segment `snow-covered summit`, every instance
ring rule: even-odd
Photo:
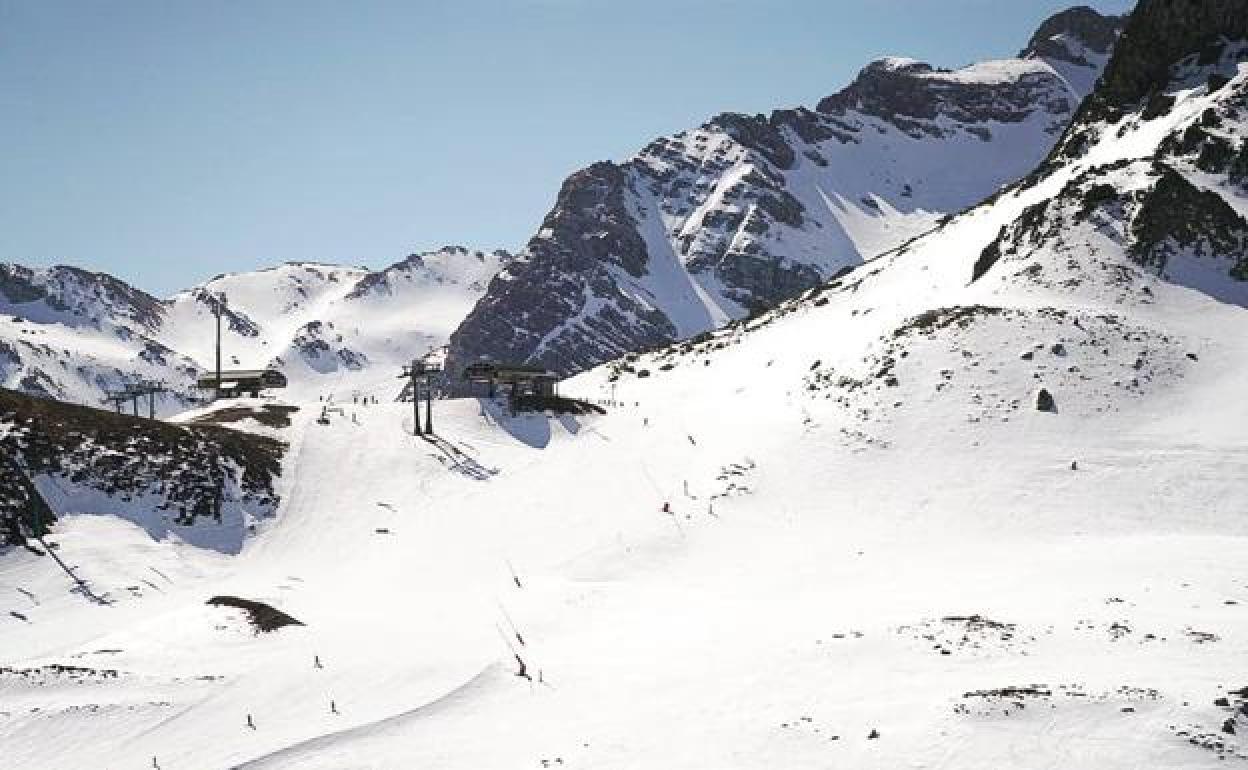
[[[197,375],[214,364],[216,297],[226,298],[222,311],[223,366],[230,368],[278,367],[287,373],[293,388],[315,388],[324,374],[351,378],[379,366],[389,370],[446,343],[451,331],[485,289],[490,278],[512,258],[506,251],[483,252],[450,245],[439,250],[412,255],[381,270],[304,261],[290,262],[259,270],[221,275],[162,300],[150,296],[113,277],[66,267],[36,269],[0,264],[0,385],[31,393],[95,405],[105,393],[142,380],[160,382],[170,389],[161,396],[160,412],[177,411],[198,397],[192,386]]]
[[[421,281],[430,283],[459,284],[483,290],[487,281],[513,258],[508,252],[501,250],[490,252],[475,251],[459,246],[446,246],[436,251],[412,254],[384,269],[367,275],[360,279],[346,298],[353,299],[362,297],[371,292],[393,292],[401,282]]]
[[[72,326],[97,325],[108,321],[138,329],[152,329],[160,324],[163,308],[159,300],[107,274],[88,271],[72,266],[60,265],[47,268],[31,268],[11,263],[0,263],[0,311],[39,322],[54,321]]]

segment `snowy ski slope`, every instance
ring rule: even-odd
[[[231,423],[287,440],[279,510],[271,517],[242,523],[242,552],[230,555],[88,510],[65,512],[52,537],[59,556],[108,603],[88,602],[50,559],[16,548],[0,556],[0,768],[694,768],[825,767],[934,770],[1224,768],[1248,763],[1248,579],[1240,566],[1248,559],[1248,312],[1238,271],[1248,224],[1216,210],[1246,211],[1244,187],[1173,142],[1200,125],[1242,148],[1248,63],[1228,58],[1173,89],[1168,107],[1149,117],[1132,111],[1086,127],[1087,146],[922,237],[761,316],[662,350],[628,355],[561,383],[562,394],[607,404],[606,416],[510,415],[504,404],[467,398],[436,403],[434,439],[413,437],[411,405],[391,402],[397,383],[387,371],[282,394],[301,409],[287,428]],[[239,610],[205,604],[214,595],[266,602],[302,623],[257,634]],[[1201,218],[1165,219],[1202,195]]]
[[[827,309],[787,316],[702,365],[616,385],[612,413],[602,418],[510,418],[499,408],[463,399],[437,404],[438,446],[413,438],[406,404],[347,407],[323,427],[309,403],[294,426],[283,507],[235,558],[147,536],[130,524],[91,515],[70,516],[57,536],[61,555],[116,603],[99,607],[66,592],[65,577],[45,560],[14,552],[0,563],[6,603],[28,619],[5,618],[0,737],[2,767],[144,767],[309,767],[717,766],[1220,767],[1217,753],[1191,746],[1180,731],[1217,734],[1226,714],[1212,702],[1236,687],[1248,636],[1248,582],[1231,566],[1244,560],[1248,413],[1235,394],[1246,373],[1244,335],[1202,336],[1201,361],[1183,381],[1094,416],[1064,406],[1088,392],[1058,391],[1059,414],[1020,409],[1010,420],[969,421],[959,409],[926,406],[864,442],[839,408],[799,388],[807,356],[826,352]],[[268,601],[307,625],[255,636],[232,611],[203,605],[218,593]],[[1233,329],[1243,313],[1170,288],[1187,319],[1195,307]],[[968,692],[1041,684],[1054,695],[966,696]],[[963,367],[959,352],[924,359],[924,368]],[[590,376],[569,386],[591,397],[610,397]],[[1028,393],[1031,379],[1022,371],[1007,377],[1015,392]],[[962,343],[990,353],[999,336]],[[75,678],[50,666],[90,668]],[[517,653],[533,680],[517,677]]]
[[[159,767],[360,768],[668,767],[1219,768],[1248,755],[1234,730],[1248,642],[1248,582],[1235,566],[1248,558],[1248,406],[1240,396],[1248,362],[1245,310],[1131,267],[1093,219],[1027,254],[1007,255],[979,281],[968,283],[972,265],[1002,226],[1082,172],[1077,165],[952,221],[945,230],[774,313],[687,345],[603,366],[564,384],[564,393],[612,403],[606,417],[509,417],[501,406],[467,399],[437,403],[437,444],[411,437],[410,405],[383,403],[395,386],[389,378],[341,392],[309,394],[290,429],[283,504],[234,557],[147,536],[133,525],[83,512],[59,525],[60,554],[114,604],[86,603],[47,560],[16,551],[0,561],[7,611],[0,688],[0,767]],[[215,594],[269,602],[306,625],[255,635],[237,612],[204,605]],[[1075,246],[1129,270],[1127,284],[1095,259],[1067,267],[1082,284],[1047,285],[1013,263],[1035,258],[1050,266]],[[1197,89],[1184,96],[1156,137],[1198,115],[1217,98]],[[314,422],[324,396],[343,406],[325,426]],[[1056,413],[1034,409],[1040,386],[1055,396]],[[377,406],[348,403],[357,390],[382,396]]]

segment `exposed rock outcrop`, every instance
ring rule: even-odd
[[[40,535],[52,524],[56,516],[36,487],[41,478],[68,501],[77,501],[75,511],[116,513],[120,515],[166,516],[172,525],[189,526],[204,518],[220,524],[228,508],[262,516],[272,512],[278,501],[275,486],[285,445],[276,440],[211,425],[181,426],[36,398],[0,388],[0,524],[5,542],[22,542],[27,536]]]

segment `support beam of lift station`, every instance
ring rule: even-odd
[[[399,375],[399,379],[409,379],[413,405],[414,435],[433,435],[432,405],[432,388],[431,377],[440,370],[417,358],[409,365],[404,367],[403,372]],[[423,430],[421,424],[420,405],[421,387],[423,383],[426,405],[426,421]]]
[[[126,386],[121,390],[108,393],[103,400],[106,403],[113,403],[118,413],[123,413],[122,404],[127,401],[131,402],[134,416],[139,417],[139,399],[145,395],[148,400],[148,419],[154,419],[154,401],[157,394],[167,391],[169,389],[162,383],[146,381]]]

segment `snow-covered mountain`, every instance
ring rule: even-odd
[[[221,276],[170,299],[162,340],[172,348],[185,352],[206,365],[212,362],[214,340],[211,295],[220,292],[227,297],[231,324],[222,346],[231,351],[228,364],[246,367],[272,365],[284,371],[293,381],[314,388],[323,383],[316,375],[347,375],[373,367],[384,367],[387,374],[396,374],[398,366],[445,344],[451,332],[481,295],[492,277],[511,259],[505,251],[485,252],[448,247],[435,252],[412,255],[380,271],[306,263],[288,264],[262,271]]]
[[[1188,378],[1208,378],[1225,386],[1246,364],[1239,339],[1248,321],[1248,16],[1244,0],[1193,3],[1179,12],[1175,3],[1145,2],[1134,12],[1102,81],[1042,165],[987,200],[942,222],[931,231],[760,316],[652,353],[630,354],[569,381],[606,392],[637,379],[649,389],[672,385],[662,398],[689,403],[730,369],[730,383],[745,382],[744,371],[785,383],[786,395],[833,401],[851,423],[858,422],[882,440],[897,420],[1007,422],[1044,403],[1082,419],[1136,408],[1132,405],[1183,393]]]
[[[373,367],[391,368],[449,342],[452,368],[481,356],[542,363],[566,372],[712,329],[788,298],[900,243],[1021,175],[1043,158],[1103,66],[1122,21],[1077,7],[1047,19],[1018,58],[945,71],[911,60],[891,58],[869,64],[851,85],[809,109],[780,110],[767,117],[725,113],[696,130],[658,139],[624,164],[598,163],[568,179],[555,206],[520,258],[453,247],[411,257],[377,273],[354,267],[305,263],[222,276],[161,301],[108,276],[65,267],[35,270],[0,264],[0,384],[31,393],[94,405],[108,391],[145,379],[167,385],[159,410],[165,414],[194,402],[193,378],[214,362],[211,292],[228,297],[224,366],[281,368],[298,388],[315,388]]]
[[[903,243],[1032,169],[1045,157],[1104,66],[1123,20],[1076,7],[1046,19],[1018,58],[980,63],[950,71],[909,59],[887,58],[869,64],[848,87],[820,101],[814,110],[799,107],[753,116],[725,112],[698,128],[655,140],[624,163],[600,162],[574,174],[564,183],[554,207],[519,258],[492,282],[488,292],[452,337],[450,356],[455,367],[482,357],[540,363],[563,372],[577,371],[627,353],[702,333],[775,304]]]
[[[1248,0],[1144,0],[1130,18],[1098,88],[1034,172],[921,236],[766,312],[659,350],[631,354],[560,383],[561,394],[605,403],[607,415],[519,413],[487,398],[437,401],[436,436],[412,436],[410,404],[351,405],[349,386],[334,391],[331,409],[307,392],[287,420],[265,425],[249,399],[178,418],[224,421],[286,442],[274,512],[257,520],[235,555],[149,534],[81,490],[74,464],[33,469],[31,487],[76,507],[60,510],[48,547],[108,605],[86,601],[51,559],[13,548],[0,557],[0,710],[0,767],[393,768],[930,768],[934,770],[1223,769],[1248,762],[1248,585],[1239,567],[1248,559],[1248,281],[1243,260],[1248,240]],[[0,445],[19,455],[30,427],[0,408]],[[104,454],[129,462],[124,441]],[[289,623],[265,632],[264,617]]]
[[[161,396],[161,413],[183,409],[195,399],[194,378],[214,365],[215,325],[212,297],[222,294],[228,301],[222,324],[223,366],[229,368],[276,367],[286,372],[294,388],[322,388],[330,374],[336,386],[373,366],[397,373],[398,365],[446,344],[450,334],[511,255],[501,251],[488,253],[452,246],[433,252],[412,255],[380,271],[312,263],[289,263],[265,270],[223,275],[162,301],[110,276],[68,267],[36,269],[0,263],[0,386],[63,400],[97,405],[105,393],[144,379],[165,384],[170,392]]]
[[[162,412],[184,407],[197,371],[196,362],[162,344],[157,338],[167,312],[165,303],[108,275],[62,266],[36,270],[12,264],[0,264],[0,386],[46,397],[98,405],[106,392],[144,379],[168,383],[174,394],[162,398]]]

